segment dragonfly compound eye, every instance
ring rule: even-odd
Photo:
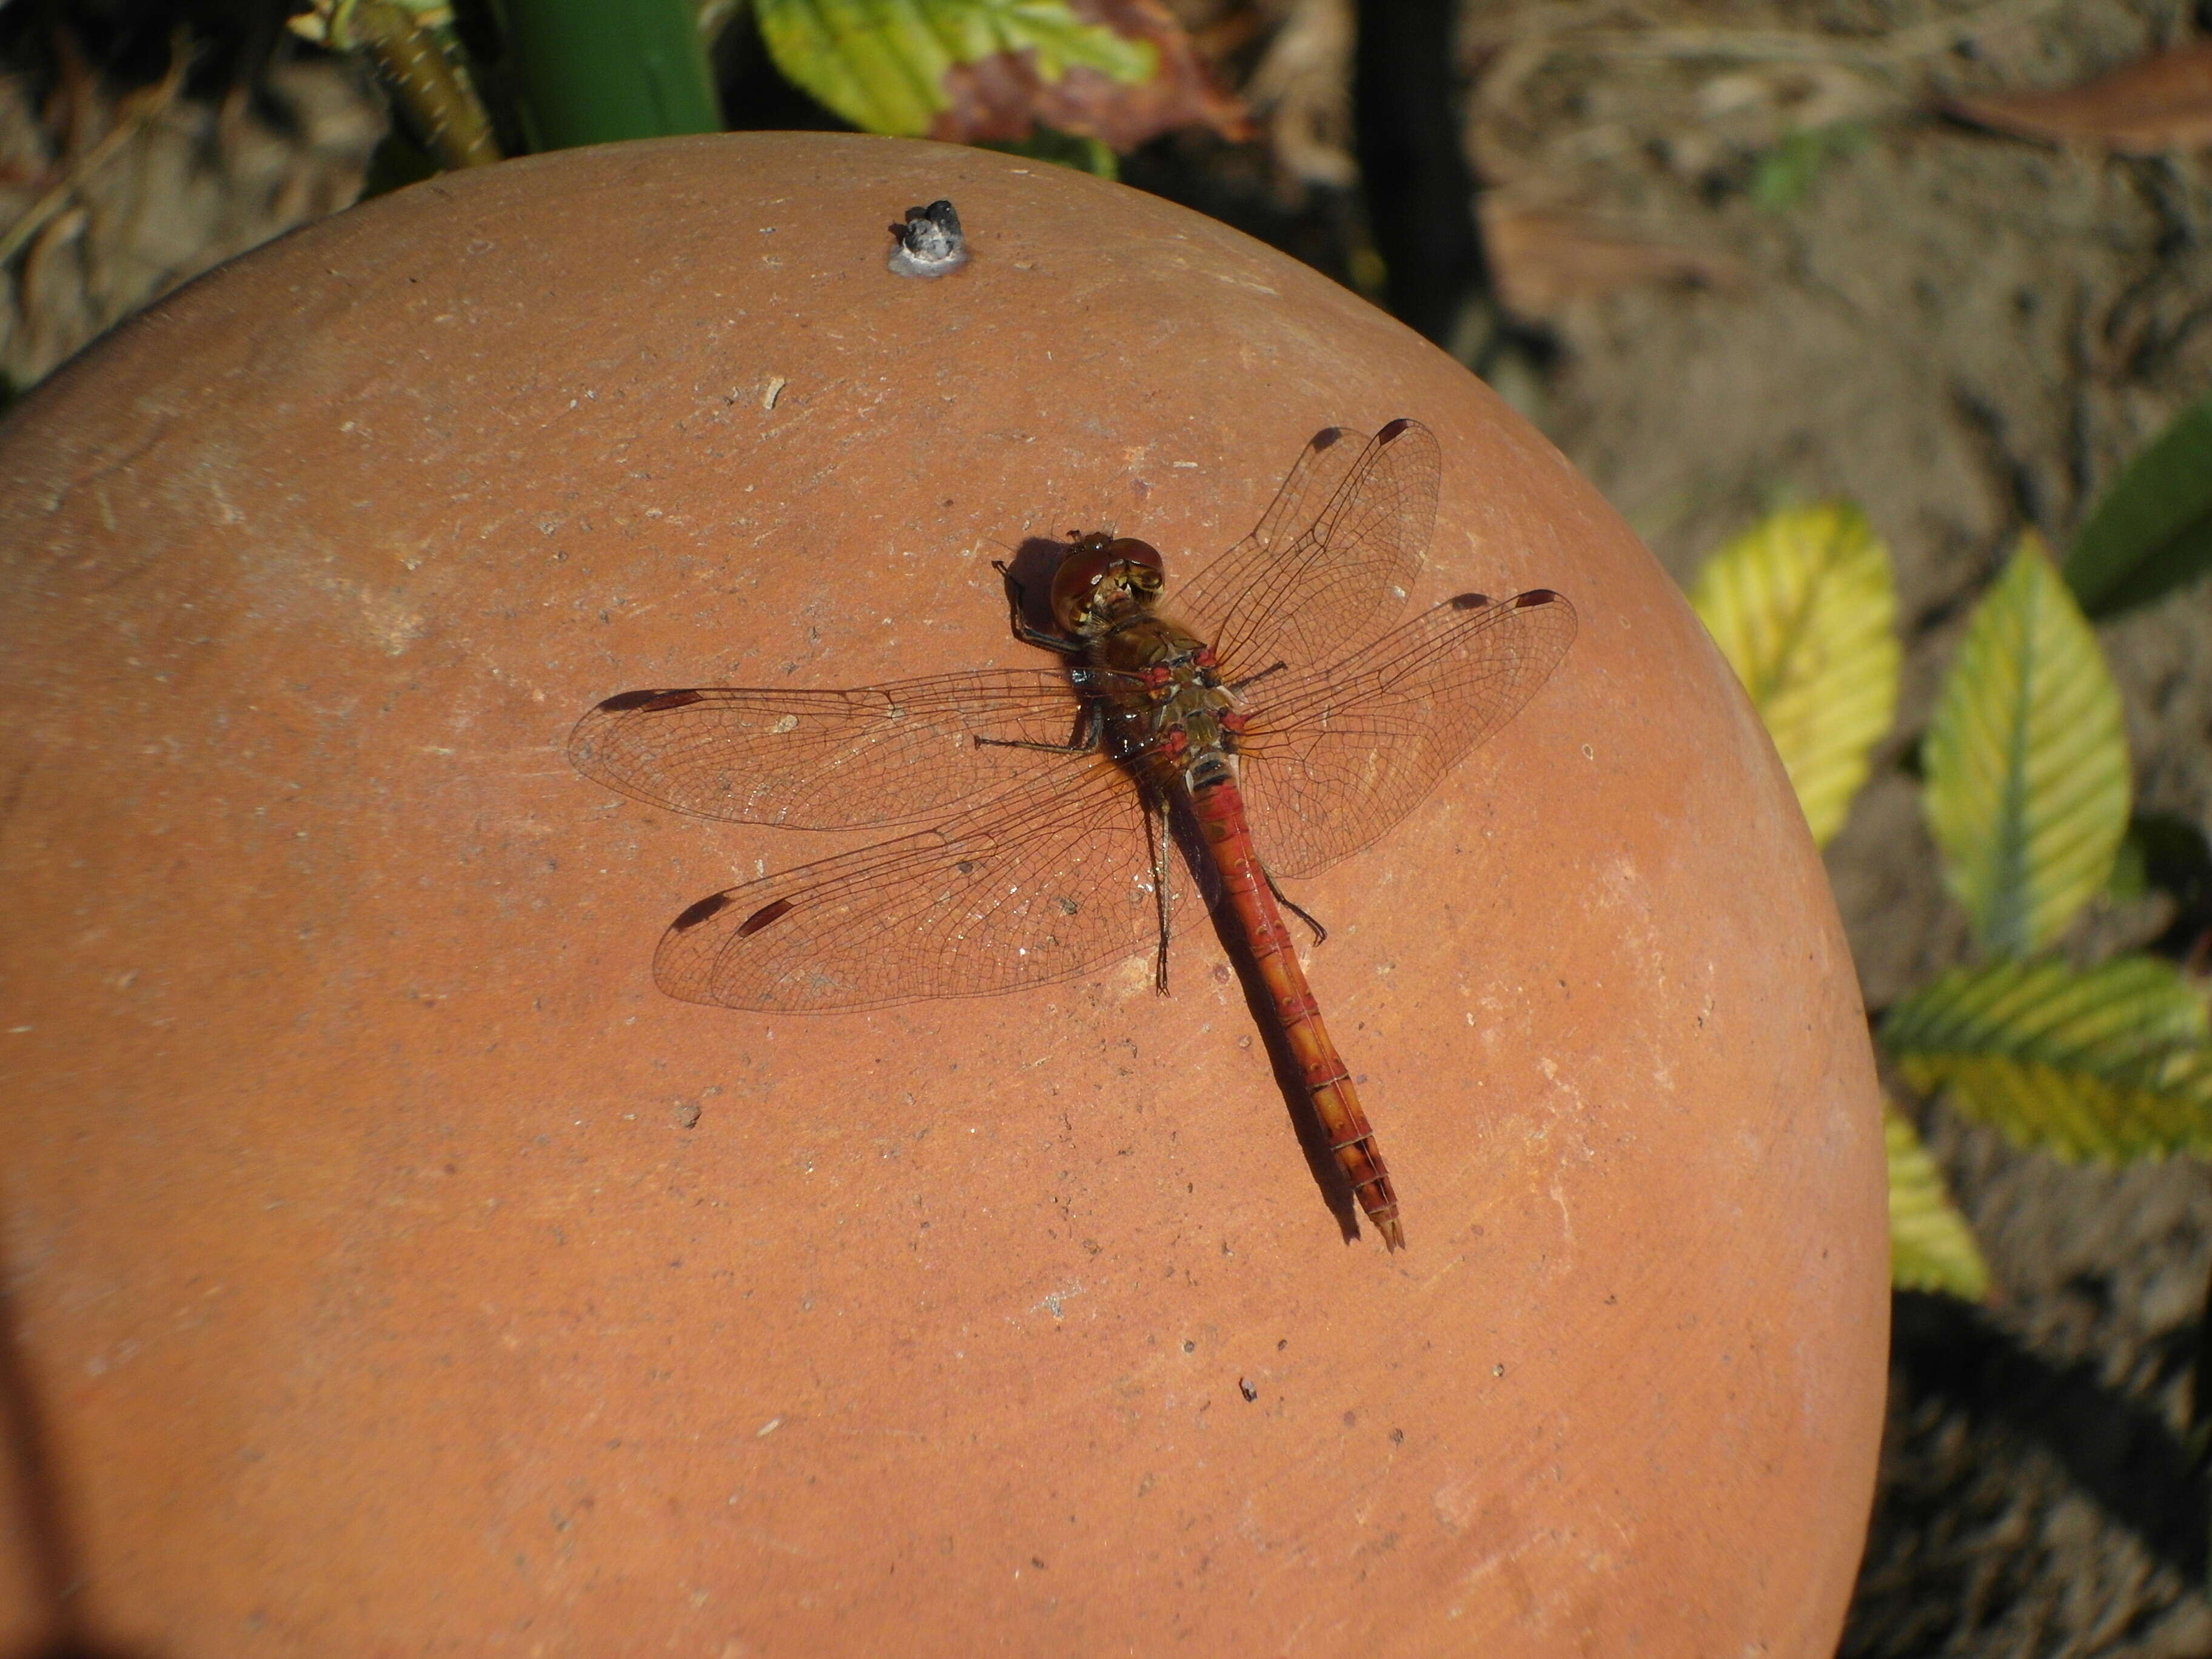
[[[1164,574],[1162,556],[1154,546],[1139,539],[1119,537],[1107,544],[1105,551],[1116,561],[1147,569],[1156,577]]]
[[[1123,605],[1132,599],[1148,599],[1159,592],[1162,586],[1162,559],[1157,550],[1142,541],[1093,532],[1079,537],[1074,546],[1058,568],[1053,581],[1051,599],[1053,614],[1060,627],[1073,635],[1097,621],[1098,611]]]

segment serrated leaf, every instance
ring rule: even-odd
[[[1941,1291],[1971,1301],[1981,1301],[1989,1288],[1989,1270],[1968,1223],[1953,1204],[1938,1169],[1910,1121],[1890,1103],[1884,1102],[1884,1125],[1889,1180],[1889,1208],[1893,1285],[1897,1289]]]
[[[1942,1090],[1957,1109],[1996,1126],[2016,1143],[2074,1158],[2110,1160],[2212,1150],[2212,1048],[2208,1048],[2206,1006],[2172,966],[2157,957],[2129,954],[2080,972],[2058,961],[2001,961],[1983,968],[1955,969],[1891,1007],[1881,1027],[1881,1040],[1911,1085],[1927,1094]]]
[[[954,100],[947,74],[1001,56],[1026,61],[1036,80],[1059,83],[1072,67],[1092,70],[1112,81],[1134,86],[1154,76],[1160,58],[1154,46],[1079,17],[1063,0],[754,0],[761,33],[780,71],[830,109],[870,132],[924,136]]]
[[[1966,908],[1983,946],[1996,954],[2024,957],[2053,941],[2081,907],[2105,885],[2128,821],[2130,770],[2118,698],[2093,633],[2032,532],[1975,611],[1936,702],[1923,748],[1923,809],[1943,859],[1946,885]]]
[[[1872,748],[1889,728],[1896,707],[1899,652],[1894,632],[1895,595],[1888,552],[1856,507],[1840,502],[1779,511],[1732,540],[1709,558],[1691,589],[1692,604],[1748,691],[1781,757],[1817,844],[1825,844],[1842,825],[1851,800],[1867,777]]]
[[[2124,468],[2119,477],[2093,509],[2063,566],[2064,577],[2089,616],[2101,617],[2154,600],[2212,569],[2212,394],[2178,417]]]

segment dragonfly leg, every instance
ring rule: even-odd
[[[1286,669],[1288,665],[1285,662],[1278,660],[1268,667],[1230,685],[1227,689],[1235,693],[1241,693],[1267,678]]]
[[[1018,641],[1070,655],[1083,655],[1087,648],[1081,641],[1048,633],[1030,626],[1024,618],[1025,587],[1013,574],[1011,566],[1005,561],[994,561],[994,566],[1002,575],[1007,595],[1012,630]]]
[[[1103,734],[1102,712],[1094,705],[1087,705],[1079,712],[1071,741],[1061,744],[1033,740],[991,738],[977,735],[973,740],[976,746],[1016,747],[1053,754],[1066,755],[1095,753],[1099,748]]]
[[[1324,942],[1328,935],[1326,928],[1307,912],[1285,894],[1270,872],[1262,866],[1261,870],[1269,889],[1280,905],[1298,917],[1313,932],[1316,945]]]

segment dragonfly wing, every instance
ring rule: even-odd
[[[977,737],[1064,744],[1075,734],[1079,707],[1065,672],[993,669],[842,690],[715,689],[631,691],[610,699],[584,715],[569,738],[568,757],[586,776],[641,801],[707,817],[812,829],[855,828],[914,822],[1000,790],[1038,769],[1036,751],[977,744]]]
[[[1109,759],[1093,756],[1035,767],[1029,781],[936,827],[726,890],[690,908],[666,932],[654,957],[655,981],[677,998],[759,1012],[809,1012],[884,1006],[925,999],[994,994],[1069,979],[1157,945],[1159,921],[1153,882],[1153,823],[1134,782]]]
[[[1361,638],[1401,606],[1413,585],[1432,532],[1441,468],[1439,448],[1431,430],[1417,421],[1398,419],[1365,441],[1340,428],[1316,434],[1255,532],[1175,594],[1171,610],[1216,652],[1224,678],[1234,684],[1278,665],[1318,662]]]
[[[1471,595],[1447,602],[1323,670],[1273,676],[1255,688],[1240,751],[1244,757],[1243,789],[1262,848],[1277,873],[1292,878],[1310,874],[1373,842],[1417,805],[1449,769],[1509,722],[1536,692],[1565,655],[1577,630],[1574,608],[1557,592],[1536,589],[1495,604]]]

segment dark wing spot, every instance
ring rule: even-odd
[[[1401,417],[1391,421],[1380,429],[1376,435],[1376,440],[1379,444],[1386,445],[1395,441],[1411,426],[1412,422],[1408,418]]]
[[[1517,608],[1529,608],[1559,602],[1562,597],[1554,591],[1540,589],[1528,591],[1516,596],[1512,603]]]
[[[733,901],[729,892],[714,894],[698,902],[682,913],[672,925],[672,931],[685,931],[703,922],[729,906]]]
[[[601,713],[618,713],[643,709],[656,712],[665,709],[684,707],[703,700],[700,692],[690,690],[640,690],[623,693],[605,701],[598,706]]]
[[[955,867],[957,872],[964,876],[972,874],[975,866],[974,861],[966,860],[957,861]]]
[[[1479,592],[1470,592],[1454,596],[1449,603],[1455,610],[1468,611],[1486,608],[1492,603],[1488,596]]]
[[[1316,434],[1308,447],[1316,453],[1325,452],[1349,434],[1346,428],[1340,427],[1332,427]]]
[[[748,916],[735,931],[738,938],[749,937],[763,930],[792,911],[795,906],[789,898],[779,898]],[[716,896],[726,902],[726,896]]]
[[[1079,901],[1070,896],[1060,896],[1055,901],[1065,915],[1073,915],[1078,914],[1079,908]]]

